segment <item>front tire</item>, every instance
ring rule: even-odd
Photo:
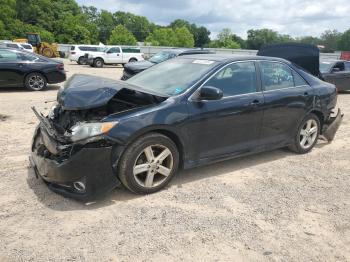
[[[119,177],[123,185],[131,191],[138,194],[148,194],[156,192],[165,187],[170,181],[177,171],[179,163],[179,154],[176,146],[172,140],[162,134],[154,133],[150,133],[139,138],[127,147],[120,160],[118,170]]]
[[[25,83],[24,83],[26,88],[32,91],[40,91],[46,88],[47,84],[46,78],[42,75],[42,74],[34,72],[36,73],[31,73],[27,75],[25,79]]]
[[[311,113],[305,117],[299,126],[294,136],[294,140],[292,145],[289,146],[290,150],[291,150],[296,153],[300,154],[304,154],[310,152],[316,144],[319,136],[321,127],[319,118],[314,114]]]
[[[93,63],[94,67],[101,68],[104,66],[104,61],[102,59],[98,58],[96,58]]]

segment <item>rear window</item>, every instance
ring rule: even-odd
[[[127,48],[122,48],[123,53],[140,53],[140,49],[136,48],[132,48],[126,47]]]
[[[19,48],[17,44],[6,44],[6,46],[10,48],[14,48],[18,49]]]
[[[75,46],[71,46],[71,49],[70,50],[74,51],[75,50]]]
[[[29,50],[33,50],[32,49],[31,45],[23,44],[20,45],[25,49]]]
[[[99,50],[98,47],[86,46],[79,46],[79,48],[81,51],[85,51],[96,52]]]

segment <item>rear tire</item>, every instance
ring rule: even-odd
[[[156,192],[165,187],[170,181],[177,171],[179,163],[179,154],[176,146],[172,140],[162,134],[156,133],[150,133],[139,138],[127,147],[127,148],[120,159],[118,167],[118,172],[119,178],[123,185],[131,191],[138,194],[148,194]]]
[[[31,73],[26,76],[24,84],[27,89],[33,91],[40,91],[46,88],[47,84],[46,78],[40,73],[34,72],[35,73]]]
[[[81,58],[80,56],[77,62],[79,65],[86,65],[87,61],[86,61],[85,57],[82,56]]]
[[[304,154],[310,152],[316,144],[319,136],[321,127],[319,118],[314,114],[312,113],[305,117],[299,126],[296,132],[295,132],[293,144],[290,145],[289,148],[292,151],[299,154]]]
[[[130,63],[139,61],[135,58],[131,58],[129,61]]]
[[[98,58],[96,58],[93,63],[94,67],[101,68],[104,66],[104,61],[102,59]]]

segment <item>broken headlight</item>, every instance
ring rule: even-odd
[[[75,142],[98,136],[105,134],[115,126],[118,122],[103,122],[101,123],[80,123],[72,127],[71,133],[70,137],[73,142]]]

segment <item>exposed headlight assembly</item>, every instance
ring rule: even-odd
[[[73,142],[75,142],[95,137],[105,134],[113,128],[118,122],[103,122],[101,123],[80,123],[72,127],[71,133],[70,137]]]

